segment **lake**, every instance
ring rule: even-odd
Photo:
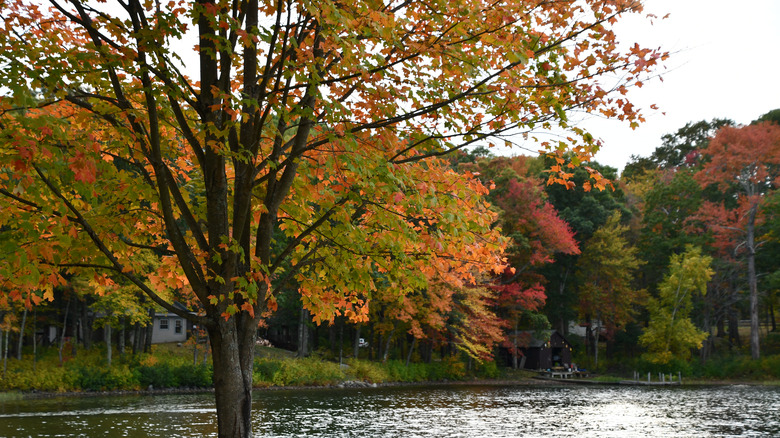
[[[254,432],[257,437],[481,437],[761,437],[780,436],[780,387],[747,386],[655,387],[591,386],[485,386],[454,385],[347,389],[298,389],[254,392]],[[0,402],[0,437],[69,437],[92,436],[121,437],[189,437],[216,436],[215,413],[212,394],[64,397]]]

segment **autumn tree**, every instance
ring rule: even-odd
[[[732,191],[735,197],[718,202],[704,202],[697,216],[715,234],[720,242],[729,242],[733,250],[739,252],[744,251],[750,296],[751,333],[750,340],[752,357],[757,360],[760,356],[759,337],[759,303],[755,257],[760,244],[757,240],[756,227],[761,223],[762,206],[767,198],[768,193],[776,189],[780,183],[780,126],[765,121],[754,125],[721,128],[703,152],[708,161],[696,177],[703,187],[714,186],[723,191]]]
[[[690,122],[675,132],[664,134],[661,138],[662,144],[654,150],[650,157],[641,157],[632,155],[623,172],[623,178],[631,178],[647,171],[656,169],[665,170],[672,170],[695,167],[700,164],[701,153],[707,146],[710,140],[721,127],[734,125],[733,120],[716,118],[710,121],[703,120],[696,122]]]
[[[586,169],[574,169],[571,180],[576,184],[576,188],[568,189],[560,184],[546,185],[545,191],[549,203],[555,208],[560,218],[568,224],[580,249],[593,235],[616,211],[621,213],[625,218],[632,214],[625,202],[625,194],[620,185],[616,184],[605,190],[584,190],[584,183],[589,180]],[[554,327],[563,333],[568,329],[568,322],[578,318],[578,307],[579,284],[575,274],[576,266],[581,255],[560,253],[555,256],[554,262],[539,269],[547,280],[547,300],[544,311]],[[612,181],[617,179],[617,169],[594,162],[588,164],[601,174]],[[546,168],[558,162],[546,156]],[[544,172],[544,176],[549,174]]]
[[[524,156],[512,157],[495,157],[482,155],[470,164],[460,163],[461,168],[477,171],[482,182],[493,184],[488,199],[498,210],[502,234],[508,238],[506,254],[507,267],[491,287],[495,295],[493,299],[495,310],[505,323],[508,330],[503,343],[512,356],[514,367],[518,366],[519,348],[526,346],[518,329],[548,329],[550,324],[540,312],[546,300],[546,281],[539,268],[553,262],[556,256],[563,254],[579,254],[579,247],[569,226],[558,214],[555,208],[548,202],[544,187],[544,180],[536,176],[542,165],[542,159]],[[538,322],[544,325],[539,328]]]
[[[713,273],[710,267],[713,258],[702,254],[701,248],[688,246],[684,253],[672,256],[667,274],[659,287],[658,298],[649,298],[647,307],[649,311],[649,323],[640,338],[640,343],[647,348],[646,357],[652,362],[665,364],[676,358],[685,360],[690,358],[692,348],[701,348],[703,342],[709,334],[698,329],[689,318],[692,308],[693,296],[706,294],[707,284]]]
[[[363,321],[375,287],[374,273],[391,273],[398,296],[426,285],[431,273],[415,274],[420,262],[444,276],[465,281],[501,262],[488,224],[473,211],[480,211],[472,180],[451,175],[429,159],[469,145],[536,128],[560,127],[572,133],[570,142],[539,144],[559,157],[571,150],[573,165],[587,161],[596,148],[591,135],[567,123],[566,111],[575,108],[638,124],[643,117],[622,94],[666,55],[635,44],[622,51],[611,28],[623,14],[642,11],[640,3],[631,1],[449,2],[445,3],[297,1],[120,1],[113,3],[49,0],[50,7],[23,0],[3,0],[0,5],[0,88],[7,94],[0,100],[2,224],[19,244],[1,273],[15,299],[25,300],[35,288],[49,294],[64,270],[79,271],[97,281],[121,274],[159,305],[206,328],[212,348],[218,427],[220,437],[251,436],[251,383],[256,328],[264,311],[275,304],[273,281],[296,278],[304,305],[319,322],[342,314]],[[161,297],[140,272],[139,254],[152,252],[161,258],[158,274],[178,286],[178,296],[196,304],[199,315],[188,314]],[[552,178],[566,181],[567,169],[561,166]],[[289,239],[283,247],[273,245],[279,232]]]
[[[592,323],[589,327],[594,339],[594,359],[598,365],[598,345],[600,334],[603,330],[607,339],[611,339],[617,331],[621,330],[632,320],[637,310],[637,306],[644,301],[645,291],[636,289],[634,285],[634,275],[640,264],[636,247],[630,246],[623,234],[628,228],[620,223],[620,214],[616,212],[608,219],[606,224],[597,230],[585,244],[578,262],[576,274],[580,284],[579,309],[580,318]]]
[[[653,290],[667,269],[671,255],[681,253],[686,245],[702,239],[694,233],[689,233],[687,220],[697,212],[702,202],[702,189],[694,177],[694,173],[686,168],[675,171],[663,171],[654,175],[650,189],[644,194],[641,205],[642,219],[639,244],[642,259],[647,263],[642,270],[646,281]]]
[[[505,341],[505,345],[512,353],[515,364],[519,351],[518,329],[521,317],[529,312],[540,312],[546,300],[545,280],[538,268],[554,261],[555,256],[561,254],[579,254],[580,250],[568,224],[560,218],[554,207],[546,201],[541,181],[530,178],[514,178],[505,182],[503,193],[496,196],[495,203],[502,211],[501,219],[502,231],[511,240],[507,249],[507,267],[493,288],[496,292],[495,302],[513,330]]]

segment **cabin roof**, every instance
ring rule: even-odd
[[[525,333],[530,335],[531,339],[528,344],[528,348],[542,348],[544,344],[548,342],[557,334],[563,341],[566,345],[571,346],[571,345],[565,337],[556,330],[526,330],[519,333]]]

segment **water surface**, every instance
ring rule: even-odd
[[[253,424],[256,437],[477,437],[481,436],[502,437],[759,437],[780,436],[780,388],[749,386],[701,387],[509,386],[422,386],[386,388],[256,391],[254,398]],[[93,436],[122,437],[189,437],[216,436],[215,412],[212,394],[186,394],[182,395],[126,396],[59,398],[0,402],[0,437],[70,437]]]

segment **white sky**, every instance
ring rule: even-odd
[[[780,108],[780,0],[644,0],[645,11],[662,17],[667,13],[671,14],[666,20],[657,20],[651,27],[646,20],[632,18],[616,28],[618,38],[631,46],[636,41],[641,46],[652,48],[659,47],[673,53],[666,64],[668,68],[662,72],[663,82],[656,79],[630,91],[629,98],[645,110],[647,122],[633,131],[620,121],[587,119],[582,126],[589,128],[594,136],[603,140],[604,146],[595,158],[598,162],[622,169],[632,154],[648,157],[661,142],[661,135],[675,132],[689,122],[716,118],[729,118],[740,124],[747,124],[770,110]],[[659,106],[659,111],[652,111],[649,106],[654,103]]]

